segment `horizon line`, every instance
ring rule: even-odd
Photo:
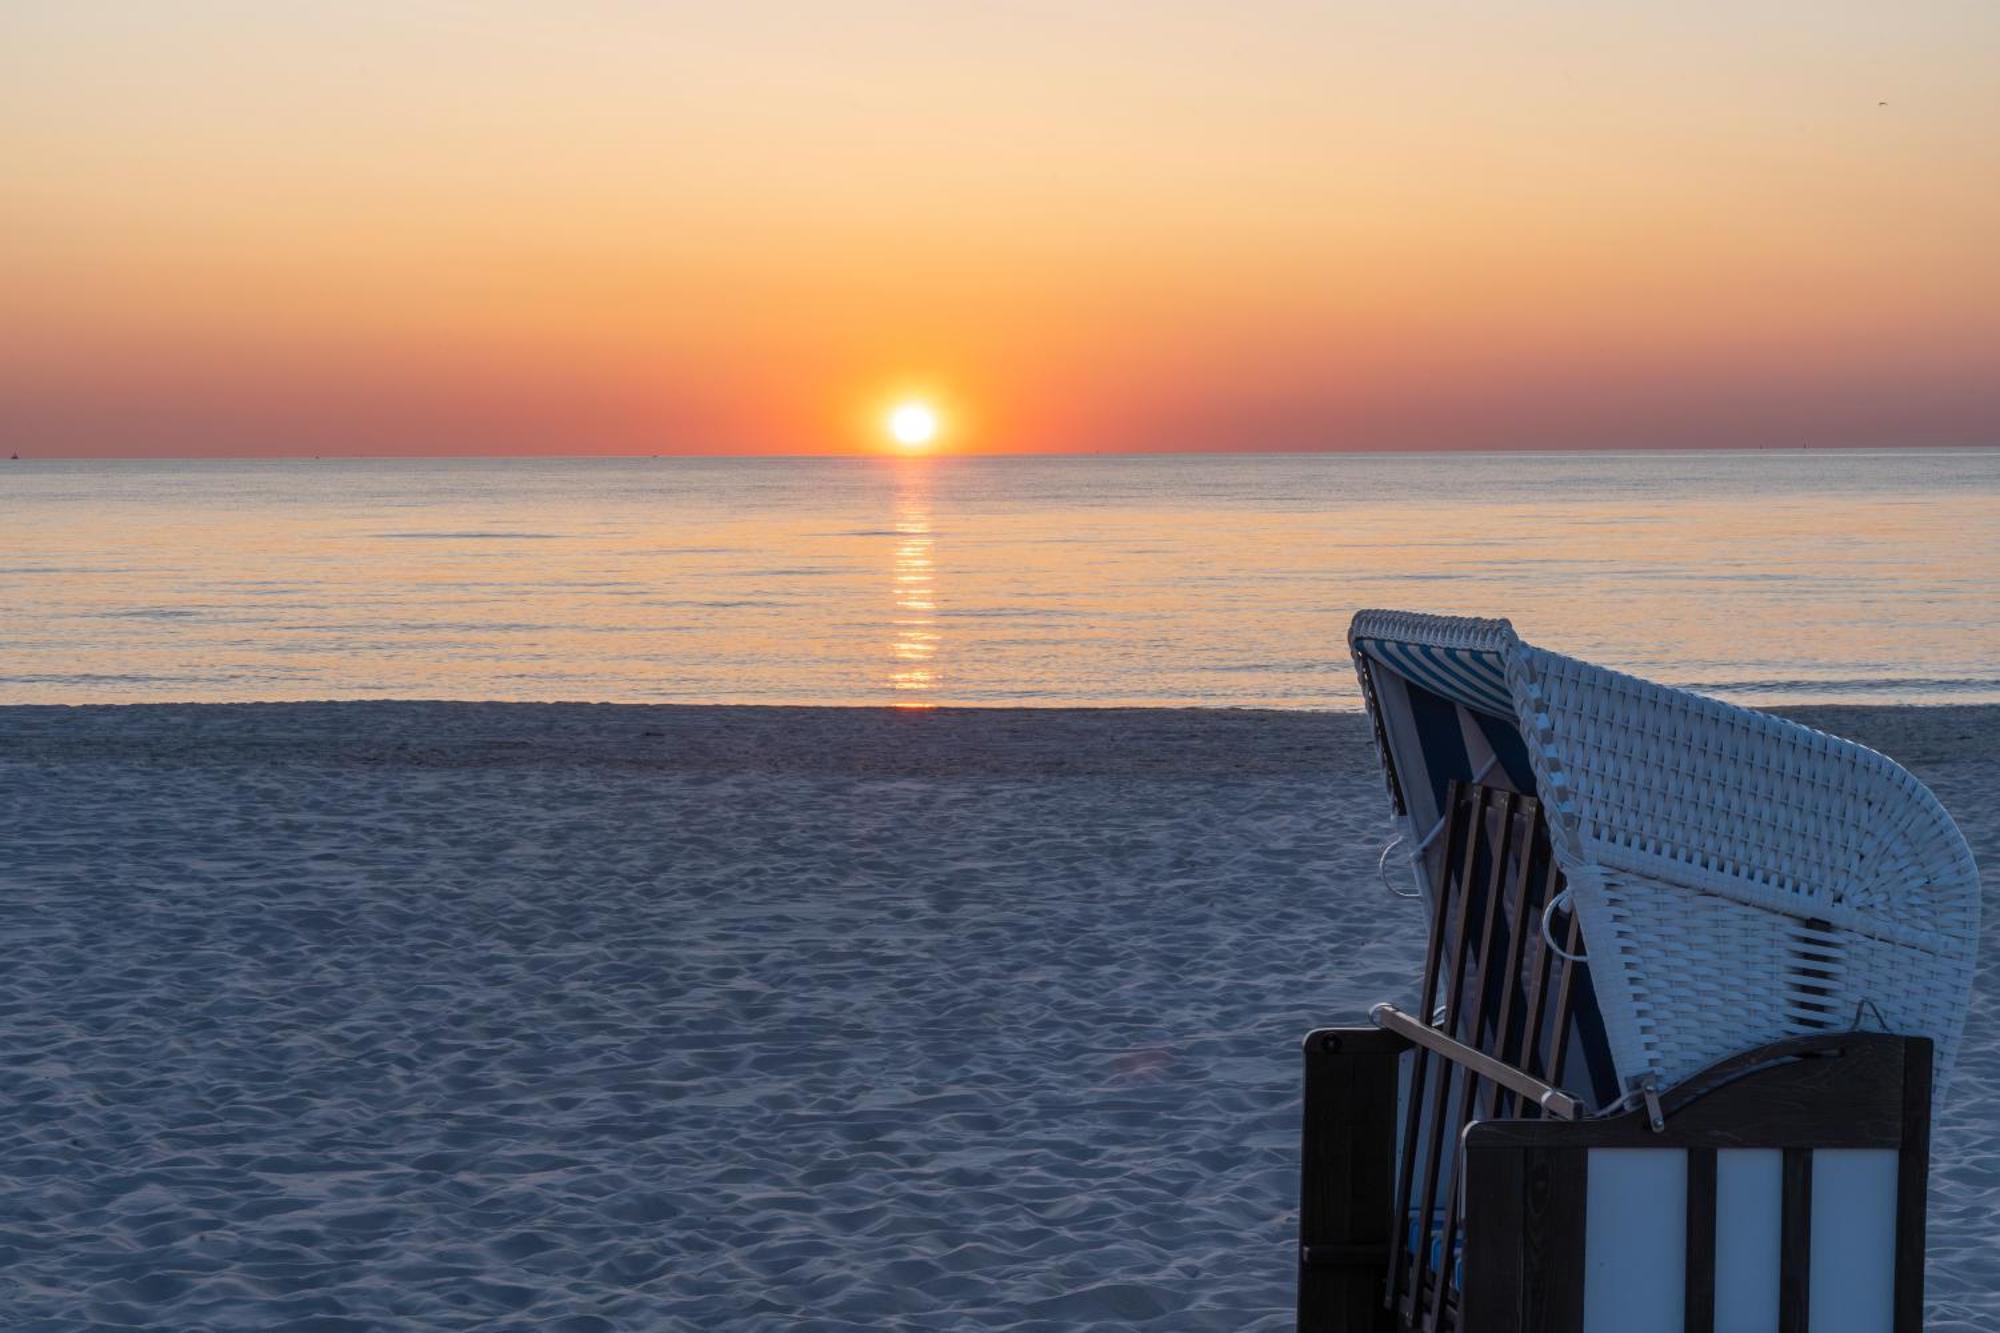
[[[246,463],[296,461],[539,461],[648,460],[757,461],[878,461],[902,464],[981,459],[1210,458],[1337,456],[1390,457],[1480,455],[1569,456],[1615,454],[1656,454],[1954,452],[2000,449],[2000,441],[1980,442],[1895,444],[1675,445],[1639,445],[1523,447],[1477,445],[1381,449],[1329,447],[1293,448],[1110,450],[990,450],[913,454],[884,451],[769,452],[617,451],[562,453],[511,452],[190,454],[104,453],[29,455],[8,448],[7,462],[226,462]]]

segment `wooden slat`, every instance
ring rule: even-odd
[[[1783,1159],[1779,1298],[1779,1333],[1809,1333],[1810,1323],[1810,1290],[1812,1149],[1792,1146],[1784,1150]]]
[[[1543,1056],[1542,1049],[1546,1019],[1551,1007],[1545,998],[1556,958],[1540,937],[1540,916],[1548,901],[1559,892],[1560,871],[1546,837],[1546,828],[1538,816],[1536,821],[1537,839],[1533,852],[1539,859],[1544,872],[1532,881],[1539,891],[1524,905],[1536,931],[1530,943],[1536,956],[1526,999],[1528,1020],[1523,1035],[1521,1068],[1552,1083],[1552,1060]]]
[[[1525,1069],[1526,1062],[1525,1047],[1508,1042],[1514,1013],[1514,1002],[1528,931],[1530,875],[1539,825],[1536,804],[1526,797],[1519,799],[1510,818],[1519,822],[1525,815],[1526,835],[1511,837],[1517,868],[1510,888],[1501,905],[1508,914],[1508,939],[1502,967],[1503,988],[1499,1012],[1493,1026],[1495,1051],[1502,1060]],[[1495,1090],[1491,1108],[1493,1115],[1511,1114],[1519,1098],[1504,1090]]]
[[[1302,1128],[1297,1325],[1301,1333],[1390,1333],[1395,1323],[1382,1304],[1391,1230],[1392,1160],[1387,1148],[1393,1142],[1399,1058],[1408,1044],[1391,1034],[1369,1029],[1324,1029],[1308,1035],[1304,1047],[1304,1100]]]
[[[1405,1267],[1414,1268],[1415,1255],[1409,1251],[1408,1235],[1427,1086],[1431,1071],[1437,1064],[1435,1057],[1420,1051],[1413,1056],[1392,1214],[1396,1222],[1392,1229],[1388,1285],[1384,1301],[1396,1308],[1405,1289],[1411,1292],[1411,1301],[1402,1307],[1406,1313],[1413,1312],[1416,1283],[1404,1284]],[[1446,868],[1443,888],[1432,908],[1432,920],[1420,993],[1422,1016],[1427,1020],[1436,1008],[1439,977],[1446,951],[1452,877],[1449,870],[1461,858],[1466,837],[1460,813],[1471,793],[1456,781],[1448,789],[1446,843],[1441,864]]]
[[[1713,1333],[1715,1325],[1715,1282],[1717,1206],[1717,1154],[1714,1148],[1694,1148],[1687,1151],[1686,1229],[1684,1333]]]
[[[1581,1333],[1584,1293],[1583,1264],[1587,1219],[1587,1151],[1575,1149],[1532,1149],[1522,1154],[1524,1205],[1519,1241],[1521,1257],[1520,1333]],[[1484,1324],[1475,1327],[1472,1333],[1481,1333]]]
[[[1448,1123],[1453,1120],[1454,1093],[1464,1081],[1452,1064],[1428,1053],[1419,1057],[1433,1066],[1428,1113],[1430,1132],[1426,1139],[1421,1189],[1413,1201],[1418,1211],[1417,1242],[1413,1252],[1404,1314],[1407,1321],[1415,1326],[1421,1319],[1422,1294],[1426,1289],[1430,1260],[1429,1226],[1436,1207]],[[1467,927],[1471,904],[1470,884],[1476,867],[1489,788],[1472,786],[1465,806],[1454,806],[1455,816],[1467,820],[1452,912],[1453,922],[1446,941],[1449,964],[1443,978],[1446,994],[1441,1025],[1447,1033],[1457,1030],[1468,961]]]
[[[1526,1193],[1524,1178],[1525,1153],[1512,1151],[1468,1153],[1466,1185],[1466,1231],[1463,1285],[1469,1311],[1474,1298],[1478,1303],[1469,1333],[1519,1333],[1523,1308],[1522,1238]]]
[[[1927,1193],[1934,1052],[1930,1039],[1910,1039],[1903,1044],[1902,1118],[1903,1137],[1899,1150],[1894,1305],[1894,1333],[1921,1333],[1923,1327],[1927,1208]]]
[[[1455,1034],[1468,1043],[1497,1055],[1498,1051],[1484,1045],[1485,1005],[1489,988],[1498,928],[1504,919],[1501,912],[1507,857],[1513,843],[1515,794],[1510,791],[1495,791],[1498,837],[1488,839],[1484,809],[1475,836],[1490,844],[1483,908],[1472,971],[1469,977],[1470,994],[1464,1017]]]
[[[1479,1045],[1499,926],[1508,852],[1513,840],[1515,793],[1497,792],[1498,835],[1491,840],[1484,906],[1475,956],[1471,959],[1470,994],[1463,1023],[1456,1028],[1471,1044]],[[1463,1159],[1455,1154],[1443,1196],[1444,1220],[1440,1233],[1440,1261],[1434,1276],[1432,1329],[1451,1282],[1460,1220],[1459,1182]],[[1469,1068],[1460,1072],[1463,1081],[1462,1104],[1455,1130],[1479,1113],[1484,1082]],[[1485,810],[1473,835],[1482,840],[1487,840]]]
[[[1431,1227],[1435,1211],[1447,1121],[1452,1108],[1455,1085],[1461,1082],[1456,1066],[1426,1051],[1420,1058],[1431,1061],[1435,1067],[1432,1081],[1434,1092],[1429,1112],[1432,1132],[1427,1138],[1421,1190],[1414,1202],[1416,1213],[1409,1229],[1415,1232],[1415,1240],[1405,1300],[1405,1319],[1414,1327],[1420,1327],[1430,1271]]]
[[[1561,978],[1552,1007],[1553,1021],[1547,1082],[1560,1086],[1566,1061],[1574,1001],[1572,991],[1577,964],[1568,958],[1557,958]],[[1573,909],[1568,915],[1569,925],[1564,933],[1563,952],[1574,957],[1581,953],[1580,919]]]

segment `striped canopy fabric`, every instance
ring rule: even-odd
[[[1507,683],[1505,659],[1501,652],[1385,637],[1375,636],[1353,639],[1352,650],[1379,663],[1402,678],[1456,704],[1496,717],[1511,720],[1514,710]]]
[[[1932,1038],[1937,1050],[1936,1090],[1942,1095],[1968,1007],[1979,912],[1978,875],[1964,838],[1934,796],[1908,772],[1873,750],[1790,722],[1601,668],[1523,643],[1507,621],[1367,610],[1356,615],[1348,637],[1417,887],[1433,905],[1438,899],[1446,792],[1454,779],[1537,795],[1581,926],[1610,1060],[1622,1093],[1649,1075],[1664,1087],[1740,1050],[1789,1037],[1862,1026]]]
[[[1452,780],[1484,782],[1531,794],[1536,791],[1533,768],[1519,729],[1507,675],[1507,655],[1513,632],[1505,621],[1437,618],[1390,612],[1365,612],[1356,617],[1349,637],[1398,814],[1410,818],[1420,851],[1430,853],[1435,841],[1427,838],[1443,817],[1445,793]]]

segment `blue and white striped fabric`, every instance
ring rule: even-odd
[[[1445,867],[1442,835],[1450,783],[1463,781],[1537,795],[1537,777],[1508,679],[1509,654],[1521,646],[1506,621],[1432,617],[1395,612],[1361,612],[1349,634],[1399,814],[1407,820],[1404,831],[1422,891],[1434,912]],[[1590,973],[1579,967],[1574,1002],[1570,1090],[1592,1105],[1607,1105],[1620,1091]]]
[[[1512,721],[1516,715],[1501,654],[1382,638],[1357,638],[1352,647],[1394,672],[1444,698],[1485,713]]]

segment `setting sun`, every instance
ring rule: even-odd
[[[907,449],[920,449],[935,441],[939,428],[938,413],[928,404],[917,400],[898,404],[888,415],[887,426],[890,436],[900,445]]]

